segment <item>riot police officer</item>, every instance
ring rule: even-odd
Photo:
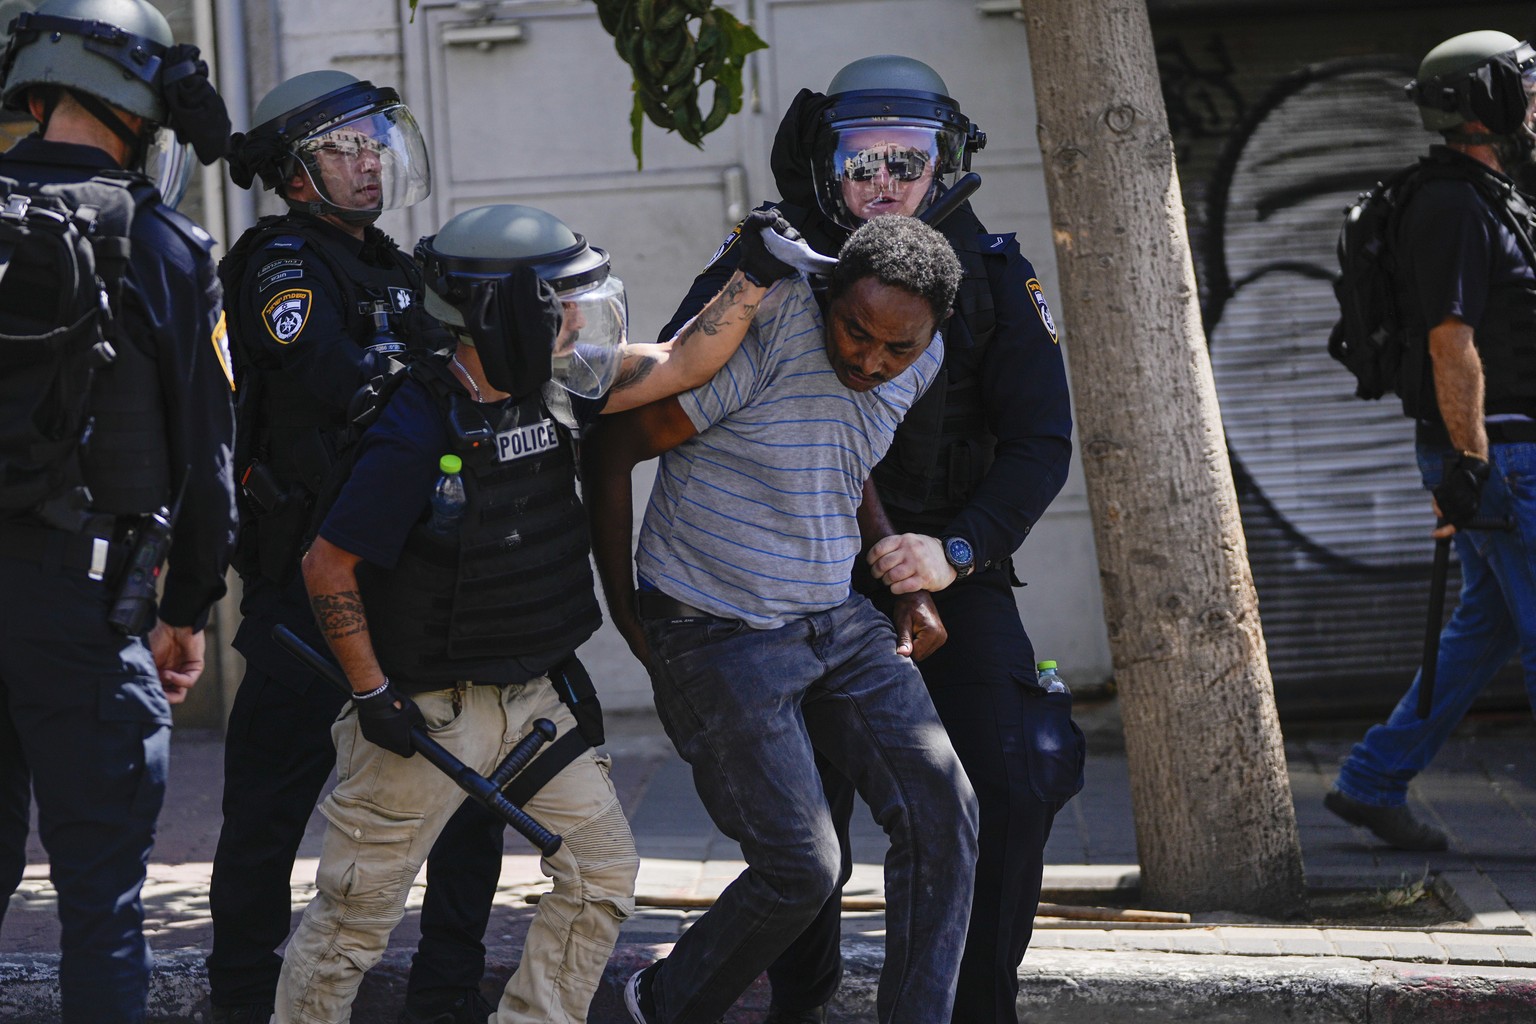
[[[208,608],[222,595],[235,514],[229,465],[233,425],[229,360],[209,234],[171,207],[190,167],[185,142],[207,163],[221,155],[230,125],[195,47],[176,45],[166,20],[145,0],[49,0],[13,20],[3,65],[3,103],[37,119],[40,129],[0,158],[5,276],[0,281],[0,436],[0,717],[0,887],[8,899],[25,867],[29,798],[34,792],[61,923],[60,995],[65,1022],[144,1021],[150,966],[140,895],[166,781],[171,704],[180,702],[201,673]],[[153,586],[167,547],[171,564],[156,611]],[[63,264],[39,256],[49,246],[66,245],[78,258]],[[83,297],[88,315],[59,322],[75,293]]]
[[[1324,803],[1331,812],[1401,850],[1443,851],[1448,839],[1440,829],[1416,816],[1406,803],[1409,784],[1430,762],[1484,687],[1513,654],[1519,653],[1531,699],[1536,702],[1536,504],[1532,499],[1536,434],[1536,361],[1528,341],[1536,303],[1536,261],[1532,208],[1514,185],[1531,171],[1536,135],[1536,48],[1502,32],[1486,30],[1452,36],[1426,54],[1409,89],[1425,129],[1443,136],[1399,189],[1407,198],[1394,218],[1393,257],[1396,310],[1407,340],[1396,390],[1415,425],[1417,462],[1439,524],[1434,536],[1452,538],[1463,577],[1459,604],[1440,634],[1437,672],[1427,716],[1418,714],[1422,676],[1416,677],[1385,723],[1377,724],[1353,747]],[[1466,531],[1477,521],[1508,520],[1511,529]]]
[[[1071,424],[1063,362],[1041,285],[1011,234],[990,234],[965,202],[938,225],[965,268],[952,317],[941,328],[945,343],[944,375],[907,414],[872,478],[890,521],[870,555],[874,573],[856,571],[855,583],[889,613],[892,591],[932,590],[949,642],[918,666],[977,794],[981,813],[976,887],[952,1020],[1016,1023],[1017,968],[1029,941],[1043,873],[1043,850],[1056,811],[1081,785],[1082,744],[1065,694],[1047,695],[1037,684],[1033,650],[1014,603],[1011,558],[1066,480]],[[802,89],[782,119],[770,159],[782,200],[774,204],[819,252],[834,254],[850,231],[875,216],[924,214],[986,139],[949,95],[943,79],[924,62],[883,54],[851,62],[835,75],[825,95]],[[816,921],[768,971],[774,990],[769,1022],[821,1021],[841,976],[838,893]],[[733,234],[697,280],[663,334],[669,333],[732,273],[740,250]],[[847,873],[847,824],[854,792],[848,780],[826,777],[827,793],[840,817]]]
[[[234,642],[248,664],[230,715],[225,758],[224,820],[214,861],[210,897],[214,934],[208,967],[215,1021],[267,1021],[281,963],[276,951],[290,931],[290,874],[299,841],[335,759],[329,730],[346,697],[275,646],[270,631],[281,622],[323,650],[297,569],[316,501],[337,450],[353,394],[394,357],[443,346],[450,338],[421,308],[420,270],[374,223],[383,210],[410,206],[427,196],[431,179],[420,131],[396,92],[338,71],[314,71],[281,83],[256,105],[250,131],[233,139],[230,169],[236,184],[250,188],[257,179],[284,199],[288,213],[262,219],[234,244],[219,269],[230,297],[230,326],[240,393],[236,461],[241,521],[234,562],[243,580],[242,623]],[[501,865],[503,825],[471,804],[443,836],[444,856],[432,858],[419,950],[413,965],[402,1021],[483,1022],[492,1009],[478,994],[485,954],[482,939]]]

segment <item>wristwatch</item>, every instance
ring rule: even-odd
[[[965,538],[959,536],[941,537],[941,543],[946,560],[956,570],[957,580],[966,578],[975,570],[975,555],[971,543]]]

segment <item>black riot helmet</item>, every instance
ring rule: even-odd
[[[51,86],[66,91],[90,114],[123,140],[128,150],[127,168],[145,172],[157,185],[166,204],[175,205],[185,188],[193,165],[185,152],[189,146],[206,165],[225,154],[230,125],[225,106],[209,79],[208,68],[195,46],[175,43],[165,16],[144,0],[45,0],[33,10],[20,12],[8,25],[9,36],[0,67],[0,99],[7,109],[27,112],[30,90]],[[119,111],[144,119],[145,129],[134,133],[119,115]],[[48,93],[42,129],[46,131],[58,97]]]
[[[258,177],[264,186],[280,193],[290,206],[320,216],[331,215],[349,223],[372,223],[385,210],[411,206],[430,195],[431,179],[426,149],[417,123],[394,89],[376,86],[342,71],[324,70],[301,74],[278,85],[256,105],[250,131],[233,135],[229,162],[232,180],[242,188],[250,188]],[[303,202],[284,194],[284,186],[294,174],[304,174],[319,199]]]
[[[986,135],[963,114],[941,77],[925,63],[905,56],[881,55],[858,59],[837,72],[829,86],[812,141],[812,171],[818,203],[826,217],[850,231],[873,216],[894,211],[914,216],[926,209],[942,186],[948,186],[957,170],[969,170],[971,152],[985,147]]]
[[[415,253],[423,269],[426,287],[423,307],[475,347],[490,385],[522,400],[551,380],[576,396],[598,398],[611,386],[619,370],[627,327],[624,283],[610,273],[608,256],[551,214],[528,206],[505,204],[475,208],[453,217],[436,235],[422,238]]]
[[[1480,122],[1493,137],[1528,134],[1533,99],[1536,95],[1536,48],[1500,31],[1483,30],[1460,34],[1437,45],[1421,61],[1416,79],[1408,84],[1405,91],[1418,107],[1426,130],[1448,133],[1455,132],[1465,123]],[[1488,136],[1477,136],[1458,139],[1467,142],[1489,142]]]

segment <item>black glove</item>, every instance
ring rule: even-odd
[[[411,698],[386,681],[383,690],[365,698],[358,698],[354,693],[353,702],[357,709],[360,728],[365,739],[404,758],[412,757],[416,753],[410,737],[411,729],[416,726],[425,727],[425,720],[419,708]]]
[[[1447,465],[1442,482],[1431,491],[1445,521],[1457,527],[1462,527],[1476,517],[1480,507],[1481,491],[1490,473],[1489,462],[1464,452],[1454,462]]]
[[[738,267],[749,282],[760,287],[766,287],[779,280],[794,275],[796,270],[770,253],[763,242],[762,233],[766,231],[777,231],[780,235],[793,240],[800,239],[800,235],[776,209],[753,211],[742,223],[739,242],[741,251]]]

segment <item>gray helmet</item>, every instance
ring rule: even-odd
[[[850,230],[885,205],[902,209],[912,206],[913,188],[925,191],[911,212],[921,212],[956,171],[969,168],[971,152],[985,147],[986,135],[964,115],[942,78],[927,64],[909,57],[888,54],[860,58],[837,71],[827,89],[827,105],[820,113],[812,144],[812,170],[819,205],[830,219]]]
[[[425,277],[424,310],[467,335],[478,351],[488,380],[500,390],[521,397],[532,393],[550,379],[574,394],[595,399],[610,387],[618,371],[628,323],[623,282],[610,273],[608,256],[548,212],[526,206],[505,204],[474,208],[454,216],[436,235],[423,238],[415,249]]]
[[[301,74],[278,85],[255,106],[251,130],[231,137],[230,176],[239,187],[250,188],[258,177],[266,188],[280,191],[292,174],[304,172],[320,199],[309,210],[318,215],[334,215],[353,222],[370,223],[384,210],[414,205],[430,193],[430,170],[425,146],[417,123],[394,89],[377,87],[342,71],[322,70]]]
[[[1407,94],[1418,106],[1425,129],[1438,132],[1453,131],[1466,122],[1481,122],[1495,135],[1510,135],[1524,124],[1532,92],[1536,87],[1536,51],[1528,44],[1500,31],[1484,30],[1459,34],[1435,46],[1421,61],[1416,79],[1406,87]]]
[[[29,85],[54,84],[91,95],[122,110],[160,125],[166,123],[167,111],[159,78],[164,51],[175,44],[166,18],[145,0],[43,0],[34,11],[20,13],[12,24],[5,60],[2,100],[7,109],[25,110],[23,95]]]

